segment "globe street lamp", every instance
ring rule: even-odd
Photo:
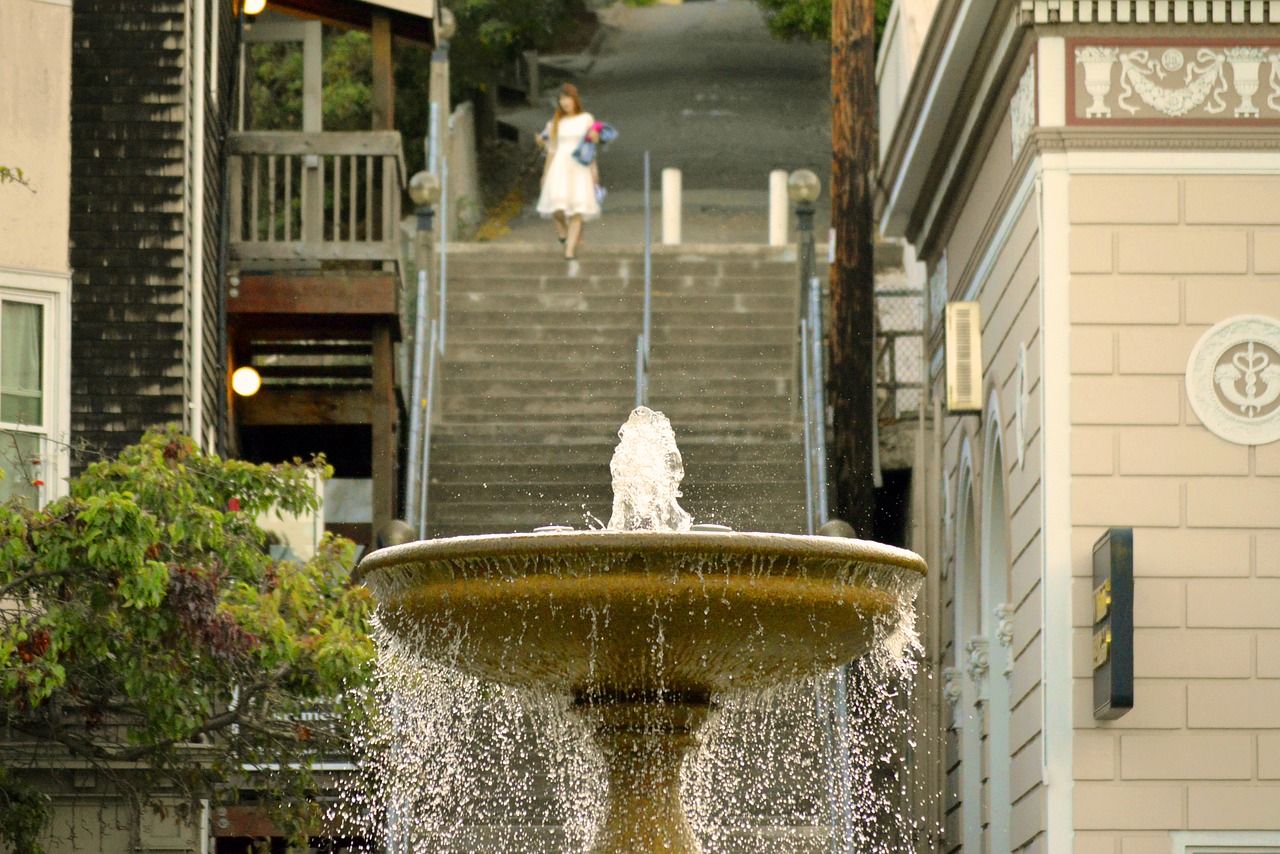
[[[788,195],[795,208],[797,223],[797,249],[802,297],[806,295],[814,275],[815,259],[815,245],[814,226],[815,202],[821,192],[821,182],[815,173],[807,169],[800,169],[791,173],[787,182]]]

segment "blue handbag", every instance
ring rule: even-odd
[[[582,142],[574,149],[572,157],[583,166],[589,166],[597,156],[598,150],[598,144],[585,137]],[[599,143],[601,147],[617,138],[618,132],[610,124],[602,123],[598,131]]]

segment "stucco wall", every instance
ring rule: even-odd
[[[1073,175],[1070,180],[1071,492],[1074,639],[1074,818],[1077,854],[1163,854],[1172,851],[1171,830],[1280,830],[1280,443],[1253,448],[1221,440],[1199,424],[1186,399],[1184,375],[1191,348],[1211,325],[1237,314],[1280,315],[1280,175],[1198,175]],[[1091,705],[1091,546],[1107,525],[1135,527],[1135,709],[1115,722],[1094,723]],[[1230,170],[1226,155],[1205,154],[1205,171]]]
[[[4,88],[0,103],[0,165],[22,169],[32,189],[10,184],[0,186],[0,267],[59,273],[68,271],[68,233],[70,178],[70,135],[71,6],[37,0],[6,0],[0,4],[0,80]]]

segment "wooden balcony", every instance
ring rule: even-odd
[[[254,365],[262,376],[262,389],[255,396],[232,400],[237,444],[268,460],[323,451],[338,468],[361,472],[342,476],[371,479],[373,524],[342,531],[365,545],[396,512],[397,451],[402,405],[396,388],[394,345],[399,336],[403,273],[400,222],[405,173],[400,134],[393,132],[249,132],[230,135],[229,242],[232,266],[227,318],[233,365]]]
[[[402,192],[406,180],[400,133],[392,131],[348,132],[310,132],[268,131],[233,133],[230,140],[230,243],[233,260],[244,270],[316,266],[348,261],[400,263],[399,228]]]

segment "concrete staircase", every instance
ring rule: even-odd
[[[552,523],[582,528],[607,522],[611,511],[609,463],[620,427],[634,405],[636,336],[641,332],[644,263],[639,249],[586,246],[575,263],[560,259],[557,247],[470,244],[452,247],[449,259],[447,353],[442,372],[431,450],[428,529],[429,536],[524,531]],[[798,288],[794,260],[769,247],[661,247],[653,256],[653,320],[650,406],[671,418],[686,465],[683,505],[697,521],[727,524],[738,530],[804,531],[803,440],[794,399]]]

